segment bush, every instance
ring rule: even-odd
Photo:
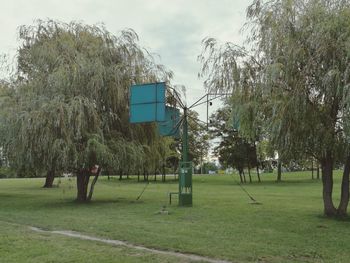
[[[17,177],[16,175],[16,171],[13,169],[9,167],[0,167],[0,178],[13,178]]]

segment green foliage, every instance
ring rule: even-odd
[[[0,178],[12,178],[16,177],[16,171],[9,167],[3,166],[1,167],[0,168]]]
[[[207,128],[204,123],[199,120],[199,114],[195,111],[188,111],[189,138],[189,160],[191,160],[195,166],[200,165],[203,161],[208,156],[209,146],[209,136],[207,132]]]
[[[209,91],[229,91],[233,93],[232,106],[240,121],[240,133],[248,138],[260,137],[269,140],[283,159],[300,158],[310,154],[321,160],[327,151],[333,152],[334,157],[343,158],[341,153],[348,150],[348,133],[347,128],[349,107],[348,98],[349,75],[350,69],[349,65],[350,15],[350,4],[346,1],[315,0],[311,1],[299,0],[267,1],[255,0],[248,9],[245,30],[249,30],[247,49],[228,43],[222,46],[212,39],[205,39],[203,52],[200,58],[203,64],[202,76],[206,76],[206,86]]]
[[[216,164],[213,162],[207,162],[203,163],[203,164],[200,170],[203,171],[203,174],[207,174],[210,172],[208,171],[213,171],[217,172],[218,168]]]
[[[11,123],[9,120],[9,118],[13,113],[14,104],[16,103],[14,94],[15,94],[14,90],[10,83],[0,80],[0,139],[1,155],[0,153],[1,166],[8,165],[8,147],[13,138],[13,135],[10,130]]]
[[[22,44],[18,52],[18,69],[14,86],[16,104],[11,107],[12,114],[4,117],[4,123],[10,123],[4,136],[5,148],[11,165],[19,169],[41,171],[51,170],[73,172],[79,169],[88,169],[98,163],[111,172],[121,170],[125,173],[142,169],[154,169],[158,164],[160,157],[158,149],[164,150],[155,126],[151,124],[137,125],[129,125],[128,92],[131,84],[144,82],[167,81],[172,77],[172,73],[168,71],[161,65],[156,64],[148,52],[139,46],[137,34],[131,30],[122,31],[119,36],[112,35],[102,26],[91,26],[74,22],[67,24],[51,20],[45,21],[38,20],[33,26],[22,26],[18,32]]]
[[[240,133],[247,138],[267,139],[278,153],[280,164],[289,160],[299,160],[310,157],[318,160],[322,166],[324,211],[327,216],[341,216],[346,214],[349,198],[349,171],[345,168],[340,204],[336,210],[332,198],[332,168],[335,162],[342,162],[347,169],[349,165],[348,158],[350,154],[349,133],[349,116],[350,54],[349,50],[350,32],[350,2],[341,0],[254,0],[247,10],[247,22],[246,27],[249,31],[247,42],[248,51],[232,44],[218,45],[214,40],[208,39],[204,42],[204,50],[201,58],[203,65],[202,75],[207,76],[206,84],[208,90],[218,91],[225,90],[232,92],[232,105],[240,121]],[[280,181],[280,172],[276,180]]]
[[[258,165],[257,160],[257,151],[255,145],[255,141],[251,142],[244,138],[233,128],[232,117],[232,111],[230,105],[226,105],[218,110],[211,116],[211,126],[210,131],[212,138],[217,138],[220,140],[219,144],[215,147],[214,151],[218,157],[220,164],[226,168],[230,167],[235,168],[239,171],[242,172],[244,168],[248,167],[249,169]]]

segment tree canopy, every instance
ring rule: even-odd
[[[7,119],[10,124],[7,129],[16,137],[6,141],[10,162],[18,168],[32,169],[40,171],[63,171],[76,173],[82,184],[78,188],[78,200],[83,201],[87,199],[87,186],[92,167],[97,164],[107,170],[116,171],[121,169],[133,171],[152,168],[156,161],[150,162],[146,158],[150,152],[158,153],[160,139],[154,124],[131,125],[128,120],[129,116],[128,100],[130,84],[146,82],[169,81],[173,73],[156,63],[150,54],[138,45],[138,35],[132,30],[122,31],[119,36],[114,36],[102,26],[91,26],[73,22],[68,24],[49,20],[47,21],[37,21],[33,26],[20,26],[19,35],[22,44],[18,51],[18,69],[15,78],[14,98],[16,102],[11,109],[13,113]],[[158,154],[153,154],[153,158],[158,158]]]
[[[348,167],[349,145],[349,105],[350,62],[350,5],[349,1],[317,0],[276,0],[270,1],[254,0],[247,10],[247,21],[245,28],[248,35],[245,48],[229,43],[220,46],[215,39],[205,39],[203,52],[200,58],[203,64],[202,76],[206,77],[206,88],[212,91],[230,91],[233,95],[232,106],[240,121],[240,132],[245,136],[251,138],[259,134],[269,139],[281,156],[291,156],[295,158],[307,155],[315,158],[321,163],[323,174],[323,189],[324,211],[326,215],[345,214],[349,198],[348,179],[348,169],[344,170],[342,193],[340,205],[336,210],[332,200],[333,178],[332,171],[335,160],[340,160]]]
[[[220,140],[218,144],[214,149],[214,153],[216,154],[221,165],[226,168],[230,167],[238,170],[241,182],[242,183],[246,182],[244,171],[245,168],[248,168],[249,181],[252,182],[251,173],[251,168],[256,167],[258,171],[259,166],[256,146],[255,141],[251,141],[241,136],[233,126],[231,115],[232,108],[228,103],[211,115],[210,120],[211,120],[210,131],[211,137]],[[260,181],[260,177],[258,172],[258,180]]]

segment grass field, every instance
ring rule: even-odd
[[[231,176],[194,176],[194,206],[190,208],[177,207],[177,200],[169,207],[167,192],[177,191],[177,182],[151,182],[139,202],[135,200],[145,185],[133,179],[120,181],[116,179],[101,178],[96,184],[93,202],[86,204],[73,203],[75,196],[75,180],[62,179],[58,188],[42,189],[43,179],[0,179],[0,262],[180,262],[177,257],[141,252],[133,249],[88,241],[84,241],[52,234],[34,232],[27,226],[34,226],[50,230],[71,230],[94,236],[125,241],[152,248],[196,254],[212,258],[229,260],[235,262],[350,262],[350,221],[346,220],[340,221],[324,218],[322,214],[321,181],[310,179],[311,173],[285,173],[283,183],[274,183],[275,176],[264,174],[261,183],[246,184],[245,188],[263,205],[249,205],[249,199],[236,183]],[[336,173],[335,197],[339,196],[340,173]],[[169,214],[156,213],[165,205]]]

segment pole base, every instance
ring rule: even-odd
[[[179,206],[192,206],[192,193],[180,193],[179,196]]]

